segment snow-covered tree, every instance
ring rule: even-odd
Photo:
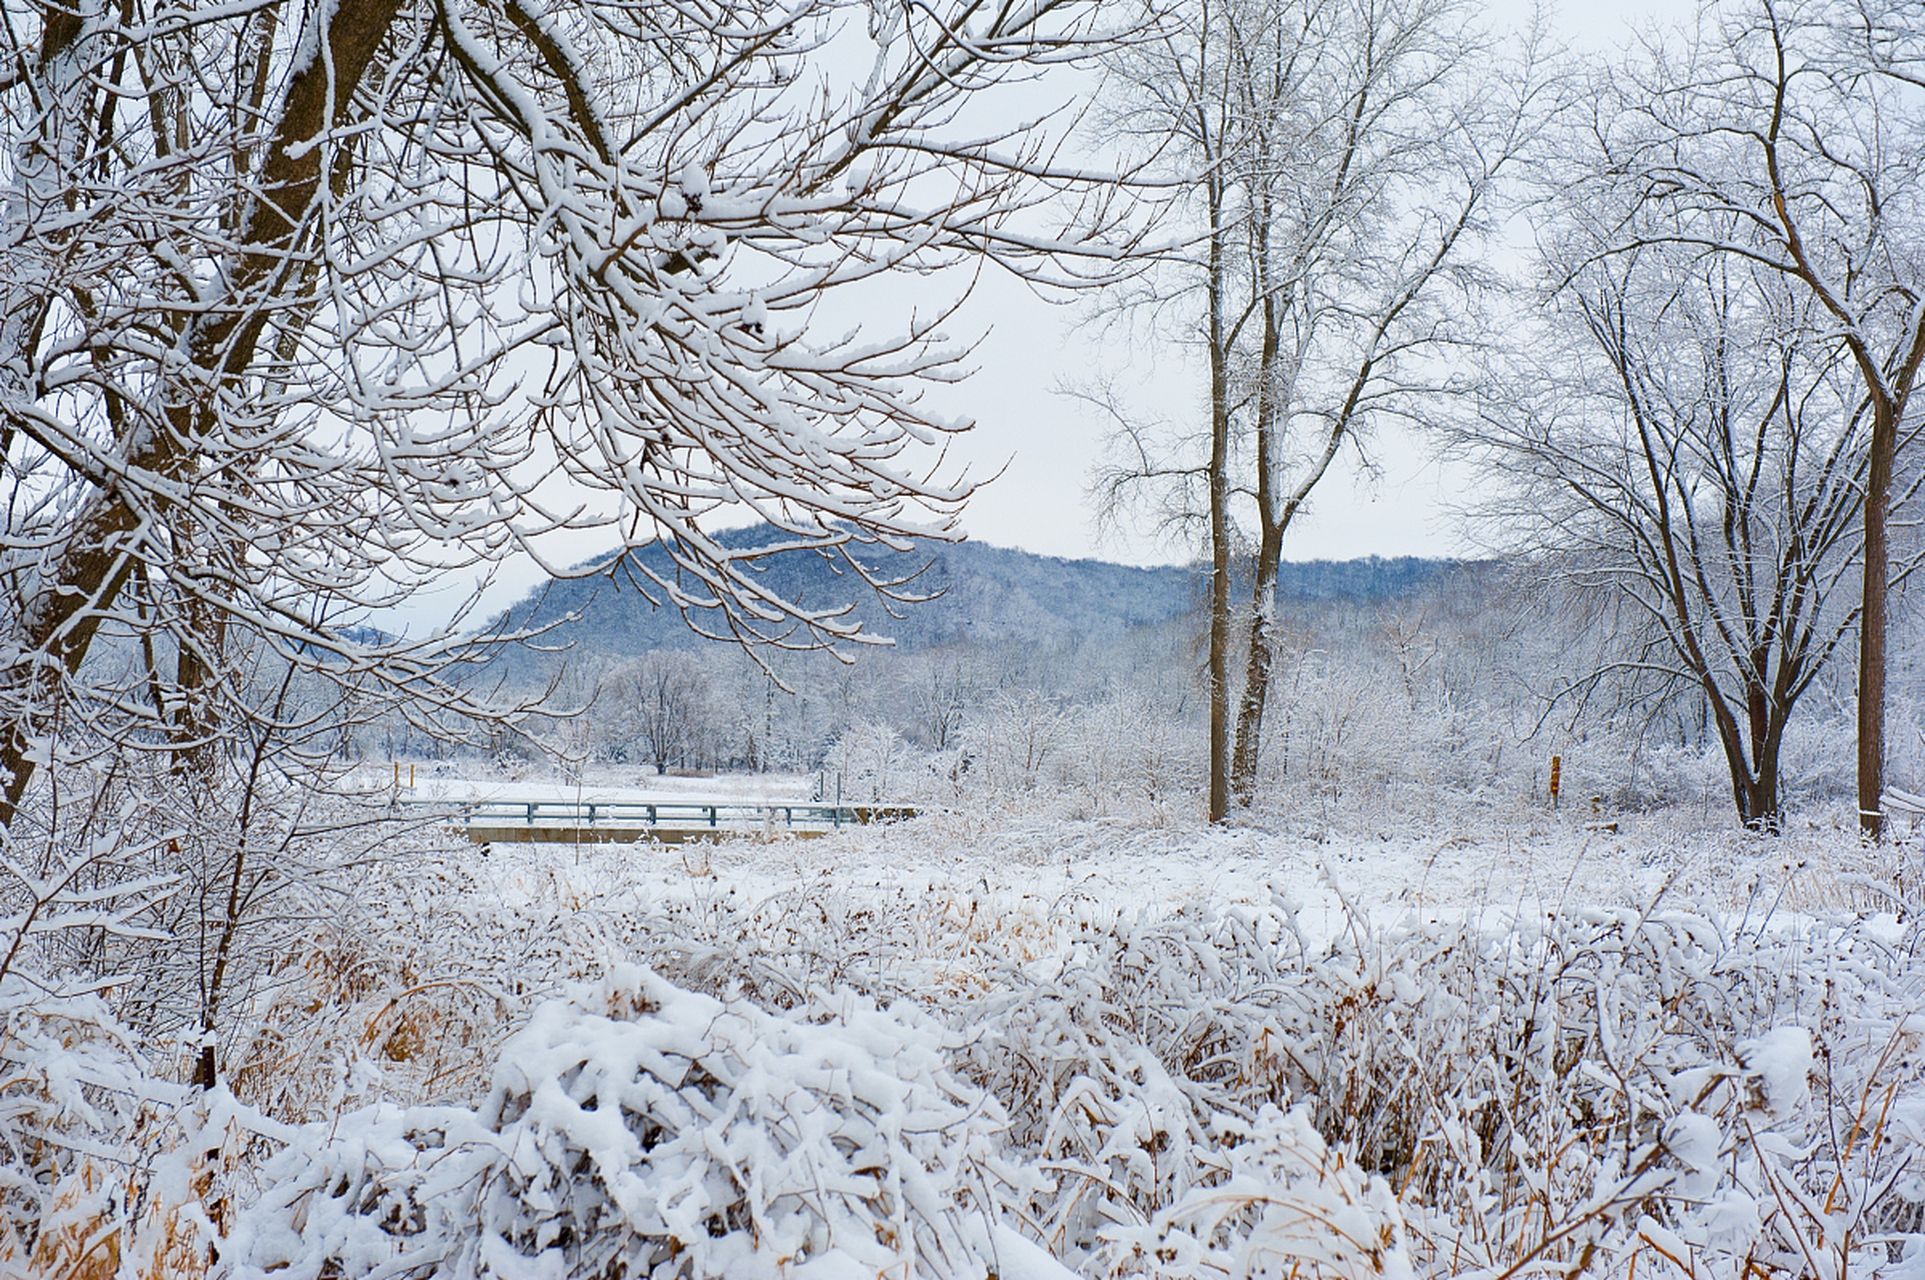
[[[447,635],[400,643],[360,625],[426,579],[485,569],[558,529],[604,528],[630,546],[661,539],[677,567],[640,585],[720,634],[798,645],[857,638],[841,604],[783,600],[752,568],[771,547],[726,548],[709,536],[715,518],[734,512],[768,522],[780,545],[815,547],[863,580],[849,543],[949,536],[971,481],[934,470],[944,439],[967,424],[935,413],[918,392],[959,372],[942,330],[963,287],[943,283],[901,323],[857,324],[887,302],[878,281],[984,259],[1040,275],[1102,270],[1110,250],[1101,186],[1053,165],[1054,130],[975,106],[986,90],[1105,47],[1103,26],[1089,0],[918,4],[486,0],[250,1],[220,6],[40,0],[7,8],[0,105],[0,454],[7,470],[0,550],[0,825],[10,824],[38,769],[101,743],[163,746],[186,775],[217,768],[228,723],[267,714],[236,686],[235,654],[254,650],[407,702],[423,720],[484,709],[447,669],[463,648]],[[88,664],[102,636],[137,635],[146,657],[134,677],[111,679]]]
[[[1357,448],[1380,423],[1426,419],[1425,404],[1448,384],[1444,362],[1471,334],[1459,319],[1475,246],[1491,215],[1500,183],[1538,122],[1542,80],[1528,59],[1515,66],[1472,28],[1455,0],[1298,0],[1285,4],[1197,0],[1180,7],[1157,39],[1131,47],[1117,59],[1116,128],[1155,151],[1183,195],[1176,208],[1194,234],[1126,305],[1151,311],[1199,354],[1208,372],[1207,429],[1164,432],[1113,403],[1124,459],[1098,482],[1113,507],[1152,493],[1201,539],[1212,562],[1208,683],[1212,701],[1210,815],[1215,822],[1253,798],[1278,625],[1275,583],[1285,534],[1344,448]],[[1235,592],[1248,590],[1246,653],[1237,657]],[[1243,585],[1235,562],[1252,549],[1254,565]]]
[[[599,685],[594,706],[589,713],[597,722],[606,722],[612,739],[663,774],[670,765],[685,766],[697,762],[710,736],[711,711],[707,676],[694,654],[659,649],[613,670]]]
[[[1530,345],[1534,352],[1496,379],[1482,421],[1463,431],[1503,485],[1491,521],[1526,549],[1552,553],[1552,571],[1579,587],[1613,596],[1623,634],[1603,663],[1576,674],[1565,694],[1616,673],[1664,698],[1687,688],[1702,697],[1727,762],[1738,815],[1750,826],[1776,830],[1780,816],[1779,761],[1794,708],[1850,633],[1857,612],[1849,588],[1857,553],[1868,415],[1860,411],[1847,357],[1808,297],[1760,264],[1661,241],[1618,253],[1604,252],[1621,213],[1587,191],[1567,209],[1550,258],[1556,288],[1548,322]]]
[[[1882,833],[1887,602],[1893,554],[1888,529],[1901,442],[1913,429],[1912,396],[1925,355],[1925,170],[1920,167],[1918,89],[1925,84],[1925,47],[1914,7],[1877,0],[1752,0],[1701,8],[1695,27],[1633,61],[1610,82],[1597,85],[1595,143],[1601,162],[1564,176],[1616,205],[1627,190],[1636,197],[1636,215],[1617,228],[1615,248],[1661,239],[1777,273],[1809,299],[1856,375],[1866,434],[1858,711],[1858,787],[1862,826],[1869,836]]]

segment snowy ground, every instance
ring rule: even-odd
[[[359,931],[323,940],[328,963],[366,975],[338,995],[296,984],[263,1017],[295,1051],[236,1081],[277,1114],[308,1118],[261,1177],[274,1191],[228,1243],[266,1273],[386,1272],[403,1247],[463,1275],[490,1249],[522,1266],[557,1238],[558,1224],[622,1219],[567,1255],[579,1275],[606,1265],[598,1249],[691,1250],[690,1274],[791,1274],[780,1255],[811,1259],[793,1275],[921,1274],[1054,1280],[1239,1274],[1501,1280],[1531,1270],[1700,1277],[1811,1274],[1803,1259],[1836,1253],[1829,1275],[1918,1280],[1925,1263],[1925,1099],[1915,844],[1865,852],[1840,814],[1804,818],[1785,837],[1755,837],[1696,812],[1616,814],[1465,802],[1423,814],[1278,814],[1222,831],[1162,810],[1093,818],[1043,797],[1020,797],[806,839],[732,838],[713,845],[446,845],[369,886],[365,901],[390,941],[368,950]],[[573,792],[568,783],[450,776],[432,780],[448,797]],[[675,799],[770,795],[765,779],[676,780]],[[394,1240],[389,1201],[421,1216],[421,1235]],[[634,799],[623,779],[592,779],[576,795]],[[875,1193],[877,1171],[920,1188],[913,1199]],[[513,1187],[481,1206],[439,1188]],[[1876,1144],[1827,1145],[1871,1125]]]
[[[1267,903],[1277,892],[1299,904],[1304,931],[1327,938],[1355,907],[1380,924],[1472,918],[1487,928],[1572,908],[1686,906],[1744,927],[1775,916],[1883,911],[1886,904],[1862,892],[1859,881],[1906,857],[1906,846],[1867,855],[1837,815],[1801,820],[1782,838],[1755,837],[1696,809],[1609,815],[1522,803],[1409,821],[1394,816],[1336,824],[1273,815],[1268,825],[1221,830],[1166,814],[1092,819],[1047,816],[1006,805],[964,806],[891,827],[852,829],[814,840],[740,838],[694,852],[639,844],[630,852],[559,851],[551,845],[496,850],[495,874],[514,866],[592,864],[604,875],[619,865],[663,894],[694,899],[722,889],[768,899],[827,884],[858,896],[914,897],[975,891],[992,894],[1002,910],[1071,922],[1088,910],[1168,912],[1188,903]],[[504,797],[588,801],[753,803],[811,798],[813,776],[760,775],[626,780],[605,775],[582,782],[452,776],[421,779],[412,795],[422,799],[484,800]]]
[[[126,1150],[112,1182],[84,1160],[47,1175],[43,1222],[89,1221],[71,1205],[152,1206],[116,1226],[126,1258],[217,1245],[230,1274],[291,1280],[386,1275],[676,1275],[1190,1280],[1295,1275],[1301,1280],[1507,1280],[1524,1274],[1925,1280],[1925,964],[1917,842],[1862,850],[1843,813],[1806,815],[1782,838],[1751,836],[1703,810],[1634,814],[1443,798],[1416,813],[1319,803],[1218,830],[1164,807],[1090,816],[1087,796],[974,797],[899,825],[850,828],[808,841],[771,832],[691,845],[468,844],[437,817],[370,835],[367,853],[262,944],[223,1037],[222,1088],[188,1098],[165,1040],[144,1060],[104,1007],[26,1005],[0,1058],[45,1106],[0,1114],[0,1137],[63,1126],[65,1151]],[[437,798],[772,800],[806,797],[812,779],[507,776],[416,771]],[[146,1114],[63,1111],[78,1054],[125,1098],[175,1098],[174,1126],[156,1141]],[[375,768],[362,789],[381,798],[395,771]]]

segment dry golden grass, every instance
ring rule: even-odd
[[[513,1009],[494,985],[465,975],[430,975],[434,957],[391,947],[383,952],[317,934],[309,946],[283,960],[277,979],[250,1015],[256,1033],[230,1060],[226,1079],[238,1099],[284,1121],[299,1122],[321,1118],[339,1103],[356,1062],[378,1067],[384,1095],[405,1103],[469,1095],[482,1086],[492,1047],[508,1032]]]
[[[130,1164],[108,1163],[84,1156],[52,1189],[31,1249],[7,1223],[0,1221],[0,1280],[195,1280],[208,1274],[214,1262],[200,1221],[224,1227],[230,1206],[217,1189],[216,1169],[233,1161],[219,1152],[200,1160],[187,1183],[185,1200],[168,1200],[151,1174],[153,1162],[168,1152],[152,1149]],[[167,1133],[178,1139],[179,1130],[168,1128]]]

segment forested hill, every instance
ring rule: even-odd
[[[811,551],[785,553],[766,560],[766,580],[775,591],[813,606],[854,602],[867,631],[893,638],[904,652],[958,641],[1014,641],[1052,646],[1068,641],[1113,639],[1132,628],[1164,621],[1202,606],[1202,573],[1192,566],[1138,568],[1095,560],[1070,560],[972,542],[954,545],[932,544],[908,554],[864,547],[857,558],[884,578],[918,575],[903,589],[929,599],[893,605],[896,617],[856,577]],[[514,627],[560,621],[542,642],[619,655],[706,643],[687,628],[676,609],[652,607],[618,567],[589,577],[556,579],[497,619]],[[1279,591],[1287,599],[1378,601],[1417,592],[1460,562],[1414,558],[1286,563],[1280,571]],[[652,548],[630,555],[666,574],[672,569],[665,552]],[[727,539],[745,546],[768,531],[743,530]]]

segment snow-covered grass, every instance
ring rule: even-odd
[[[1912,1276],[1925,1272],[1925,1019],[1918,848],[1860,849],[1839,815],[1807,815],[1777,840],[1719,829],[1679,812],[1610,817],[1517,804],[1463,805],[1400,820],[1278,818],[1223,832],[1157,813],[1076,821],[1041,806],[956,812],[809,841],[734,841],[694,848],[439,845],[420,828],[329,892],[290,950],[262,965],[229,1024],[224,1088],[195,1098],[171,1081],[176,1053],[119,1028],[110,995],[55,1004],[20,986],[5,989],[6,1259],[35,1274],[191,1273],[220,1241],[218,1271],[243,1275],[1362,1276]]]

